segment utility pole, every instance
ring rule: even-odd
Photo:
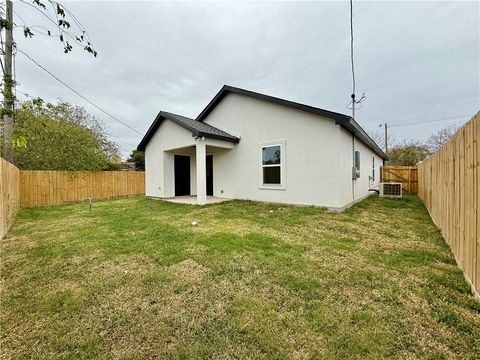
[[[13,33],[13,4],[11,0],[6,0],[6,19],[7,23],[5,40],[4,71],[3,77],[4,85],[3,93],[4,101],[4,113],[3,117],[4,123],[4,154],[6,161],[13,162],[12,140],[13,136],[13,93],[12,89],[13,85],[12,73]]]
[[[386,122],[383,124],[379,123],[379,127],[384,127],[384,133],[385,149],[385,153],[387,153],[388,149],[388,127]]]
[[[388,140],[387,131],[388,131],[387,128],[387,124],[385,121],[384,125],[385,137],[385,153],[387,153],[388,149],[388,143],[387,138]]]

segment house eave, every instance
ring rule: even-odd
[[[202,137],[234,143],[234,144],[239,143],[240,138],[234,137],[229,137],[216,134],[212,134],[200,131],[170,116],[165,116],[162,111],[160,111],[137,148],[137,150],[141,151],[145,151],[147,145],[163,121],[166,119],[171,121],[183,128],[191,132],[193,137]]]
[[[211,134],[199,131],[192,132],[192,134],[195,137],[203,137],[211,139],[219,140],[233,143],[235,144],[239,143],[240,139],[238,138],[232,138],[214,134]]]
[[[388,160],[388,156],[378,146],[375,142],[360,126],[353,118],[347,116],[342,119],[336,119],[335,123],[340,126],[360,140],[379,156],[384,160]]]
[[[209,114],[228,93],[231,93],[243,95],[292,108],[314,114],[334,120],[336,124],[341,126],[350,133],[354,135],[384,160],[389,160],[387,156],[378,146],[375,142],[360,126],[353,118],[347,115],[319,108],[279,98],[251,91],[235,87],[224,85],[215,96],[196,118],[197,121],[204,121]]]

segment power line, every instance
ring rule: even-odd
[[[354,44],[353,23],[353,0],[350,0],[350,36],[351,40],[350,47],[351,62],[352,82],[352,95],[354,96],[356,88],[355,80],[354,61]]]
[[[130,147],[136,148],[138,146],[122,140],[115,136],[110,136],[115,139],[117,140],[114,140],[115,144],[119,147],[119,149],[126,152],[131,151],[129,150],[118,143],[122,143]],[[33,99],[37,98],[29,94],[16,89],[15,91],[21,94],[27,98],[28,99]],[[18,99],[17,102],[19,102]]]
[[[20,2],[25,4],[31,7],[36,10],[40,13],[59,30],[59,35],[52,35],[59,37],[63,34],[69,37],[73,41],[77,43],[82,46],[84,46],[84,44],[78,40],[76,36],[63,28],[59,27],[58,22],[58,17],[56,22],[46,13],[37,5],[28,2],[24,0],[19,0]],[[57,11],[54,5],[58,5],[70,15],[82,33],[82,35],[86,37],[88,44],[93,47],[93,43],[90,38],[85,28],[73,14],[70,10],[68,10],[65,6],[54,1],[48,1],[52,5],[54,14],[57,14]],[[48,31],[46,33],[42,33],[37,30],[36,32],[47,36],[51,36],[48,29],[44,27],[41,27]],[[19,17],[23,23],[23,27],[33,28],[36,26],[27,26],[23,20]]]
[[[70,90],[83,99],[103,113],[124,126],[134,132],[143,137],[143,134],[138,131],[109,113],[97,105],[66,83],[48,70],[31,57],[26,53],[17,47],[17,50],[25,56],[31,61],[38,67],[47,73],[52,77]]]
[[[437,119],[421,121],[408,123],[402,124],[401,123],[389,125],[389,127],[397,127],[413,125],[425,123],[435,122],[442,121],[450,120],[468,117],[471,117],[471,114],[466,114],[468,115],[462,115],[451,117]]]
[[[129,146],[133,146],[135,148],[139,145],[135,145],[125,141],[119,139],[118,137],[112,136],[113,138],[117,139],[116,142],[120,142],[124,144]]]
[[[366,98],[364,92],[360,99],[356,100],[355,96],[356,86],[355,76],[354,59],[354,41],[353,18],[353,0],[350,0],[350,58],[351,62],[352,82],[352,87],[351,102],[346,106],[352,110],[352,118],[355,118],[355,109],[356,111],[355,105],[360,104],[359,110],[362,107],[361,102]],[[351,104],[351,107],[348,106]]]
[[[131,146],[135,148],[138,146],[136,145],[120,139],[120,138],[116,136],[110,135],[112,138],[116,139],[115,141],[116,143],[120,142],[126,145]],[[32,99],[40,98],[19,90],[15,87],[15,91],[21,94],[27,98],[28,99]],[[123,150],[125,150],[124,147]],[[18,100],[17,101],[18,103]]]

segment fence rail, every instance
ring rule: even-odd
[[[144,172],[114,171],[46,171],[22,170],[20,173],[20,203],[21,207],[28,207],[59,204],[69,202],[81,201],[89,198],[96,199],[145,194],[145,187]]]
[[[12,223],[14,216],[20,205],[20,170],[12,164],[1,158],[0,159],[0,193],[1,197],[0,202],[0,238],[1,240]]]
[[[480,148],[479,144],[480,136],[480,111],[464,126],[455,134],[449,142],[430,158],[419,164],[419,195],[428,209],[433,220],[441,230],[444,237],[451,247],[459,265],[463,270],[467,278],[478,295],[480,291],[480,196]]]
[[[381,171],[381,178],[383,182],[397,182],[402,183],[402,190],[415,193],[418,191],[418,172],[416,166],[382,166]]]

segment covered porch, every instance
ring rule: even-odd
[[[207,196],[218,198],[226,198],[224,188],[231,164],[226,160],[231,151],[235,151],[235,145],[239,143],[241,137],[230,134],[223,130],[206,123],[167,112],[161,110],[139,145],[138,149],[145,152],[146,180],[146,195],[155,198],[174,200],[178,197],[195,197],[195,204],[202,205],[209,203]],[[192,199],[188,198],[189,203]]]
[[[220,140],[210,139],[203,137],[194,138],[194,144],[187,146],[165,150],[163,155],[164,173],[164,194],[163,199],[171,202],[202,205],[221,202],[229,199],[222,197],[223,191],[217,182],[215,169],[219,164],[223,155],[229,151],[233,151],[234,147],[233,143]]]

